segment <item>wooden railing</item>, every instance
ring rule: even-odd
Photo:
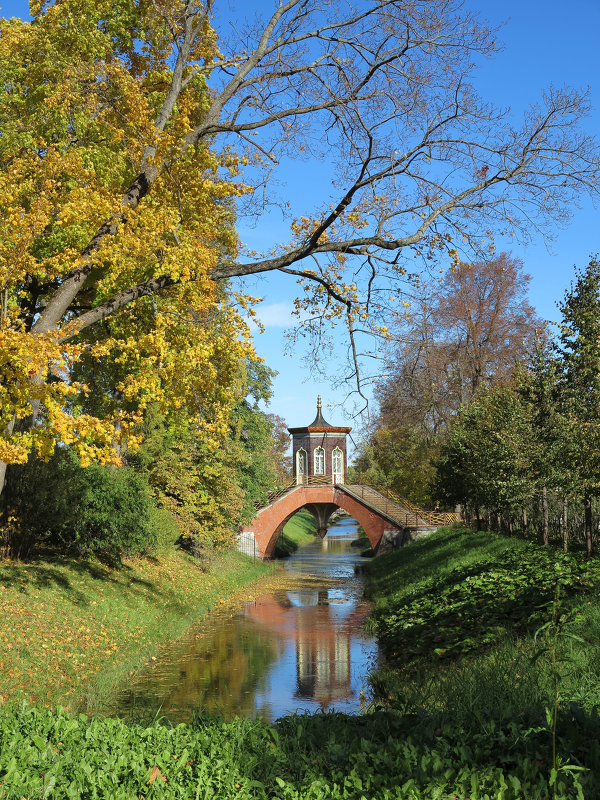
[[[333,475],[316,475],[312,476],[304,475],[286,485],[274,489],[268,492],[266,502],[255,501],[254,506],[257,510],[270,504],[288,492],[300,486],[329,486],[333,485]]]
[[[304,475],[298,477],[296,485],[308,486],[329,485],[334,485],[333,475]]]
[[[363,476],[357,476],[356,483],[367,489],[373,489],[387,499],[393,501],[394,504],[399,506],[411,513],[404,513],[404,521],[405,527],[418,527],[420,520],[427,525],[434,526],[448,525],[462,521],[461,515],[456,512],[445,512],[437,510],[426,510],[422,509],[414,503],[406,498],[401,496],[387,487],[382,487],[364,482]],[[389,507],[386,503],[386,509],[385,513],[389,513]],[[399,518],[403,518],[401,514]]]

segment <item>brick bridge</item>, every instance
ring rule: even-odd
[[[308,510],[315,517],[319,536],[324,537],[327,532],[327,521],[336,510],[341,509],[355,519],[363,528],[375,552],[400,546],[418,536],[434,530],[440,525],[457,521],[458,514],[429,512],[423,511],[407,501],[362,484],[331,484],[331,478],[320,481],[305,479],[301,485],[296,484],[273,494],[268,504],[259,510],[249,524],[241,527],[238,539],[240,550],[266,559],[273,556],[277,540],[284,526],[295,513],[302,509]]]

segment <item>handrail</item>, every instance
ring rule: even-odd
[[[305,486],[314,486],[333,485],[333,475],[302,475],[300,480],[297,479],[282,487],[277,487],[267,493],[267,498],[265,502],[261,501],[253,501],[254,508],[258,510],[270,504],[288,492],[298,487]]]
[[[408,510],[414,516],[415,522],[415,526],[418,526],[418,518],[432,526],[437,525],[444,525],[451,524],[462,521],[462,517],[460,513],[456,512],[444,512],[436,510],[427,511],[421,508],[411,501],[399,495],[388,487],[380,487],[367,483],[363,483],[364,477],[360,475],[356,479],[358,484],[373,489],[388,499],[390,499],[400,506]],[[408,514],[406,514],[406,520],[408,520]]]
[[[390,511],[388,500],[392,502],[395,507],[393,517],[399,520],[403,518],[405,527],[418,527],[423,523],[433,526],[453,524],[461,521],[461,515],[456,512],[443,512],[435,510],[429,511],[421,509],[414,503],[402,497],[387,487],[378,487],[360,482],[355,485],[361,486],[363,500],[365,489],[372,489],[385,499],[385,513],[389,515]],[[257,511],[274,502],[285,494],[299,487],[333,485],[333,475],[304,475],[284,486],[276,488],[268,492],[266,502],[256,501],[252,503]],[[401,513],[397,513],[399,506]]]

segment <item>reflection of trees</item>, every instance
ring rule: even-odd
[[[228,719],[238,714],[252,717],[254,710],[254,694],[260,682],[264,679],[267,669],[276,659],[280,649],[278,645],[279,637],[271,631],[251,626],[239,619],[222,621],[218,629],[196,638],[187,639],[171,649],[168,660],[161,660],[154,670],[143,675],[120,696],[118,712],[138,716],[153,712],[161,706],[161,715],[175,721],[190,720],[195,709],[201,709],[205,712],[221,714]]]

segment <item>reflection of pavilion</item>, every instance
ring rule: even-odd
[[[327,589],[286,592],[279,601],[273,594],[258,598],[255,603],[246,605],[245,613],[289,640],[295,638],[296,650],[296,673],[297,685],[294,697],[312,699],[325,708],[333,702],[351,698],[354,694],[351,684],[351,641],[353,634],[359,629],[366,615],[366,608],[353,606],[348,614],[348,604],[335,605],[330,603],[329,593]]]
[[[294,697],[305,698],[312,698],[324,708],[334,701],[348,698],[354,695],[351,686],[351,653],[349,633],[332,629],[329,635],[313,636],[311,631],[300,628],[298,632],[296,653],[297,667],[297,690]]]

